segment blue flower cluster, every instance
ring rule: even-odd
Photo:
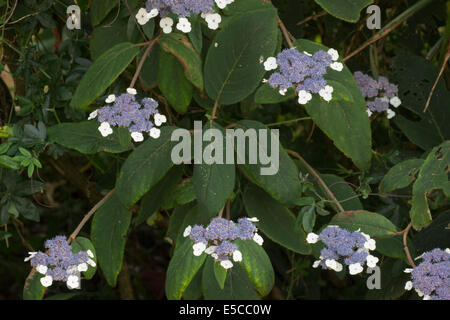
[[[333,87],[327,84],[327,82],[324,78],[328,68],[338,71],[342,71],[343,67],[343,63],[337,62],[339,55],[337,51],[333,49],[328,50],[328,52],[321,50],[312,55],[306,52],[301,53],[294,48],[284,50],[275,57],[270,57],[263,63],[266,71],[274,70],[279,68],[279,72],[274,72],[267,81],[273,88],[278,88],[281,95],[284,95],[289,88],[295,87],[298,97],[299,104],[307,104],[312,98],[312,94],[318,94],[326,101],[330,101],[332,98]]]
[[[352,276],[363,271],[363,266],[366,262],[368,267],[373,268],[375,267],[379,259],[368,252],[371,250],[375,250],[376,246],[375,240],[370,238],[370,236],[360,231],[351,232],[336,226],[326,226],[319,235],[312,233],[307,234],[307,243],[315,243],[322,240],[326,247],[322,249],[320,259],[314,262],[313,267],[316,268],[320,265],[324,269],[331,269],[339,272],[343,270],[343,265],[338,261],[343,261],[343,263],[349,267],[349,272]]]
[[[52,285],[53,281],[59,281],[66,282],[67,287],[70,289],[80,289],[80,273],[88,270],[88,265],[95,267],[96,265],[95,261],[90,258],[94,258],[93,253],[89,250],[85,252],[81,251],[77,253],[73,253],[70,245],[67,241],[66,237],[62,236],[56,236],[55,238],[47,240],[45,243],[45,248],[48,249],[47,253],[41,252],[29,252],[29,257],[25,258],[25,262],[30,261],[31,265],[36,268],[36,271],[44,275],[40,280],[41,284],[45,287],[48,287]]]
[[[366,110],[370,118],[373,112],[386,112],[389,120],[397,114],[388,106],[391,105],[395,108],[401,105],[401,101],[398,96],[398,87],[390,82],[386,77],[379,76],[378,81],[368,75],[356,70],[354,74],[354,78],[363,96],[366,100],[367,110]]]
[[[421,298],[422,296],[424,300],[450,300],[450,249],[444,250],[437,248],[427,252],[426,252],[416,259],[422,259],[422,262],[416,267],[404,270],[407,273],[411,273],[412,281],[408,281],[405,286],[405,290],[411,290],[413,287]]]
[[[148,12],[154,9],[157,9],[162,17],[166,16],[170,13],[180,16],[184,17],[188,17],[192,14],[210,13],[213,12],[214,4],[214,0],[187,0],[183,1],[175,0],[146,0],[146,8]]]
[[[198,257],[204,252],[212,256],[215,260],[220,261],[221,266],[227,269],[233,266],[230,258],[231,256],[235,262],[242,261],[242,254],[238,249],[237,245],[231,242],[237,239],[246,240],[252,240],[261,245],[263,244],[263,238],[257,233],[258,229],[253,223],[259,220],[255,218],[239,218],[237,224],[232,221],[219,217],[211,220],[210,224],[205,228],[200,225],[188,226],[183,233],[184,237],[188,237],[194,242],[193,249],[193,254]]]
[[[166,117],[158,113],[158,102],[150,98],[144,98],[139,102],[136,98],[136,90],[129,88],[126,93],[119,96],[111,95],[106,99],[106,103],[114,103],[111,105],[107,105],[95,111],[90,114],[88,120],[96,118],[101,123],[99,130],[104,137],[113,133],[111,126],[116,126],[128,128],[134,141],[139,142],[144,140],[143,132],[148,132],[151,137],[155,138],[159,138],[160,134],[160,129],[154,127],[166,122]],[[153,116],[153,122],[151,119]]]

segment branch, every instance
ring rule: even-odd
[[[294,47],[292,42],[291,39],[293,38],[292,36],[287,29],[281,19],[277,15],[277,21],[279,25],[284,37],[290,48],[292,48]]]
[[[409,264],[414,268],[416,267],[409,251],[409,249],[407,243],[407,237],[408,233],[412,226],[412,221],[406,228],[402,233],[403,233],[403,240],[404,250],[408,260]]]
[[[450,57],[450,42],[447,48],[447,52],[444,58],[444,60],[442,66],[434,84],[431,90],[427,101],[425,107],[423,111],[425,113],[430,104],[432,96],[444,71],[448,61]]]
[[[133,88],[139,76],[142,69],[143,65],[145,61],[149,55],[153,46],[160,38],[160,36],[159,36],[154,39],[148,42],[148,46],[141,59],[137,67],[136,71],[130,84],[129,88]]]

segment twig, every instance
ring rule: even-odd
[[[143,55],[138,65],[135,73],[129,87],[132,88],[134,87],[139,76],[145,61],[149,55],[154,44],[158,41],[160,37],[158,35],[158,37],[152,40],[148,43],[148,46]]]
[[[278,15],[277,17],[277,21],[279,25],[285,39],[288,44],[289,47],[292,48],[294,47],[292,42],[291,40],[292,36],[287,29]]]
[[[269,127],[273,126],[277,126],[287,124],[294,123],[300,121],[308,120],[312,120],[312,118],[310,117],[303,117],[301,118],[293,119],[279,122],[267,124],[265,125]]]
[[[448,61],[450,57],[450,42],[447,48],[447,52],[444,58],[444,60],[442,66],[434,84],[431,90],[427,101],[425,107],[423,111],[425,113],[430,104],[432,96],[444,71]]]
[[[5,237],[5,243],[7,248],[9,248],[9,242],[8,237]],[[4,225],[5,233],[9,232],[8,231],[7,224]]]
[[[300,160],[310,173],[314,176],[325,191],[331,200],[334,202],[337,207],[339,211],[337,212],[345,212],[344,208],[342,206],[336,198],[332,191],[331,191],[316,171],[308,164],[304,158],[300,156],[297,152],[287,149],[286,150],[287,153],[290,154]]]
[[[226,219],[229,220],[230,220],[230,215],[231,215],[230,213],[231,209],[230,211],[231,207],[230,209],[231,205],[230,200],[227,200],[226,205]]]
[[[403,240],[404,250],[408,260],[409,264],[414,268],[416,267],[409,251],[409,249],[407,243],[407,237],[408,233],[412,226],[412,221],[406,228],[403,232]]]
[[[311,20],[314,20],[323,16],[327,14],[327,12],[326,11],[322,11],[314,15],[310,16],[309,16],[306,18],[302,20],[296,24],[298,26],[303,24]]]
[[[212,113],[210,121],[211,126],[212,125],[214,121],[217,117],[216,115],[218,110],[219,102],[217,99],[214,104]]]
[[[74,231],[70,236],[68,240],[69,243],[76,238],[79,233],[83,227],[91,217],[106,201],[115,191],[115,189],[113,189],[106,195],[87,213]]]

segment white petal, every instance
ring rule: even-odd
[[[160,137],[160,133],[161,133],[160,129],[156,128],[152,128],[149,132],[149,134],[151,137],[156,139]]]
[[[44,275],[47,273],[48,269],[48,267],[43,265],[38,265],[36,268],[36,270],[40,273]]]
[[[413,285],[412,281],[407,281],[404,288],[405,290],[410,291],[413,287]]]
[[[86,254],[87,252],[87,254],[90,258],[94,258],[94,255],[92,251],[91,250],[87,250]]]
[[[138,132],[135,132],[131,133],[131,135],[132,139],[136,142],[142,142],[144,139],[144,135],[143,137],[142,133]]]
[[[46,287],[50,287],[52,285],[53,279],[51,276],[46,276],[42,278],[41,277],[40,281],[42,285],[42,286]]]
[[[262,246],[264,241],[262,237],[257,233],[256,232],[253,238],[254,243],[255,242],[261,246]]]
[[[313,233],[309,233],[307,236],[306,241],[309,243],[313,244],[318,242],[319,238],[319,236],[317,234]]]
[[[88,270],[88,266],[87,263],[82,263],[77,266],[79,272],[84,272]]]
[[[206,254],[212,255],[215,251],[217,247],[218,246],[212,246],[208,247],[205,251]]]
[[[190,225],[189,226],[188,225],[184,231],[183,236],[184,237],[188,237],[190,235],[192,228]]]
[[[94,260],[90,259],[88,259],[87,264],[88,264],[92,267],[96,267],[96,264]]]
[[[112,95],[109,95],[105,101],[106,103],[110,103],[114,102],[116,98],[114,94],[110,94]]]
[[[362,264],[356,263],[354,264],[350,264],[349,267],[349,271],[350,275],[355,275],[362,272],[363,270],[363,269],[361,265]]]
[[[128,94],[135,95],[137,94],[137,90],[133,88],[128,88],[127,91]]]
[[[331,64],[330,63],[330,68],[332,68],[334,70],[339,71],[339,72],[343,70],[343,64],[339,62],[335,62]]]
[[[338,51],[332,48],[328,50],[328,54],[331,56],[333,61],[334,61],[338,60],[339,56],[339,55]]]
[[[89,114],[88,120],[91,120],[97,117],[98,113],[98,110],[96,110],[92,112]]]
[[[235,250],[233,253],[233,259],[235,262],[239,262],[242,261],[242,254],[239,250]]]
[[[220,264],[224,269],[229,269],[233,267],[233,263],[229,260],[223,260],[225,261],[221,261]]]

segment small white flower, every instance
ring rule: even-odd
[[[325,261],[325,265],[329,268],[333,270],[335,270],[337,267],[337,261],[333,259],[326,259]]]
[[[242,254],[239,250],[235,250],[233,253],[233,259],[235,262],[239,262],[242,261]]]
[[[396,108],[401,105],[401,99],[400,101],[399,97],[394,97],[390,99],[389,102],[394,108]]]
[[[116,98],[114,94],[112,94],[108,96],[105,101],[106,103],[110,103],[114,102]]]
[[[257,243],[258,245],[262,246],[264,241],[262,237],[257,233],[255,233],[253,237],[253,241]]]
[[[136,95],[137,94],[137,90],[133,88],[127,88],[127,93],[132,95]]]
[[[142,142],[144,139],[144,135],[143,137],[142,133],[138,132],[132,132],[131,135],[132,139],[136,142]]]
[[[221,261],[220,264],[224,269],[229,269],[233,267],[233,263],[229,260],[223,260],[225,261]]]
[[[98,113],[98,110],[96,110],[92,112],[89,114],[88,120],[91,120],[97,117]]]
[[[332,93],[334,90],[334,88],[328,85],[326,85],[325,88],[324,88],[319,91],[319,95],[326,101],[328,102],[331,101],[332,97]]]
[[[205,250],[206,249],[206,245],[202,242],[199,242],[193,245],[193,247],[194,253],[192,253],[196,256],[200,256]]]
[[[43,265],[38,265],[36,268],[36,270],[40,273],[44,275],[46,275],[47,271],[48,271],[48,267]]]
[[[368,118],[369,117],[373,114],[371,110],[370,109],[366,109],[366,113],[368,114]]]
[[[217,260],[218,259],[218,255],[215,253],[213,253],[212,252],[211,257]]]
[[[167,120],[166,116],[158,113],[154,115],[154,121],[156,126],[161,126],[162,124],[167,122]]]
[[[37,252],[28,252],[29,256],[24,259],[24,262],[27,262],[36,256]]]
[[[287,90],[288,89],[280,89],[279,91],[280,95],[284,96],[286,94]]]
[[[339,62],[335,62],[331,64],[330,63],[330,68],[332,68],[334,70],[339,71],[339,72],[343,70],[343,64]]]
[[[70,275],[67,280],[66,283],[66,284],[69,289],[76,289],[80,288],[80,278],[78,276],[74,275]]]
[[[333,269],[337,272],[341,272],[343,269],[343,265],[341,263],[337,262],[336,261],[335,269]]]
[[[328,54],[331,56],[333,61],[334,61],[338,60],[339,56],[339,55],[338,51],[332,48],[328,50]]]
[[[163,30],[163,32],[167,34],[172,32],[172,27],[174,22],[172,21],[174,20],[169,17],[165,17],[160,20],[160,26]]]
[[[367,265],[368,267],[373,268],[375,267],[379,260],[379,258],[371,255],[368,255],[366,259]]]
[[[93,252],[89,249],[90,250],[86,250],[88,251],[86,252],[88,256],[88,257],[93,258],[94,258],[94,256]]]
[[[428,295],[424,295],[423,300],[431,300],[431,297]]]
[[[313,268],[317,268],[320,264],[321,260],[318,260],[314,261],[314,262],[312,266]]]
[[[376,243],[374,239],[369,239],[365,242],[364,247],[368,250],[372,250],[372,251],[376,249]]]
[[[82,263],[78,265],[77,268],[79,272],[84,272],[88,270],[88,267],[87,263]]]
[[[248,218],[246,219],[252,222],[259,222],[259,219],[257,217],[251,217],[253,218]]]
[[[276,58],[274,57],[269,57],[264,63],[264,67],[266,71],[268,71],[276,69],[278,67]]]
[[[205,252],[206,254],[213,255],[213,254],[215,251],[217,247],[218,246],[211,246],[209,247],[205,250]]]
[[[221,21],[221,17],[220,14],[216,13],[211,14],[211,13],[204,15],[204,18],[208,25],[208,28],[214,30],[216,30],[218,27]]]
[[[160,133],[161,133],[160,129],[153,127],[155,128],[150,129],[149,134],[152,138],[156,139],[160,137]]]
[[[187,18],[183,17],[182,17],[178,19],[180,20],[179,21],[176,27],[179,30],[185,33],[187,33],[191,32],[192,28],[191,29],[191,24]]]
[[[183,237],[188,237],[190,235],[192,228],[190,225],[186,227],[183,233]]]
[[[410,291],[413,287],[413,285],[412,281],[407,281],[404,288],[405,290]]]
[[[446,253],[450,254],[450,248],[446,248],[445,251]]]
[[[107,137],[109,135],[113,133],[113,131],[108,122],[102,122],[98,129],[103,137]]]
[[[317,234],[313,233],[309,233],[307,236],[306,240],[307,242],[312,244],[317,243],[318,239],[319,241],[319,236]]]
[[[150,19],[156,17],[159,13],[158,9],[155,8],[151,10],[148,14],[150,18]]]
[[[88,259],[87,264],[88,264],[92,267],[96,267],[96,264],[94,260],[90,259]]]
[[[215,49],[216,48],[218,47],[218,43],[216,41],[214,44]]]
[[[365,232],[360,232],[360,229],[358,229],[357,232],[359,232],[364,236],[366,240],[370,240],[371,238],[369,235],[364,233]]]
[[[396,114],[393,110],[389,109],[387,109],[387,118],[389,119],[393,118]]]
[[[303,105],[309,102],[312,98],[312,94],[304,90],[300,90],[298,93],[298,103]]]
[[[313,55],[305,51],[303,51],[304,54],[311,57]]]
[[[416,288],[415,290],[419,297],[423,297],[424,295],[424,293],[420,290]]]
[[[42,286],[46,287],[50,287],[52,285],[53,281],[53,280],[52,276],[48,276],[50,275],[46,276],[40,279],[40,284],[41,282]]]
[[[411,273],[413,270],[413,268],[406,268],[404,271],[404,273]]]
[[[141,25],[145,25],[150,19],[150,15],[149,14],[146,10],[145,8],[139,8],[141,9],[137,12],[136,17],[137,22]]]
[[[355,264],[350,264],[349,267],[349,271],[350,275],[355,275],[362,272],[363,270],[363,268],[360,263],[353,263]]]

